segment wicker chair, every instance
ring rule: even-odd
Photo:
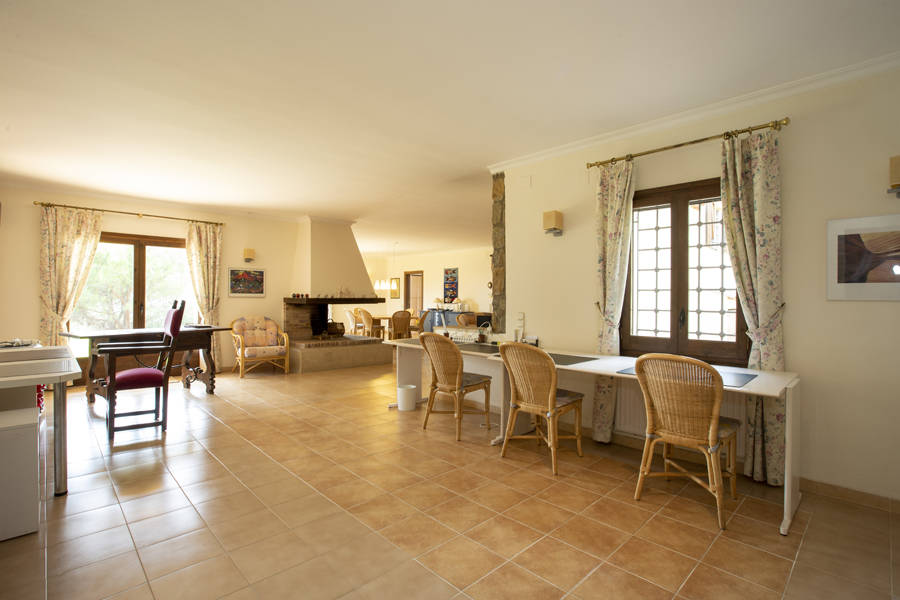
[[[398,339],[409,338],[411,337],[410,328],[410,322],[411,314],[406,310],[401,310],[394,313],[391,318],[391,325],[389,339]]]
[[[460,440],[463,414],[483,414],[486,428],[490,429],[490,376],[463,372],[463,360],[461,352],[451,340],[438,334],[422,332],[418,338],[430,360],[432,371],[432,380],[422,429],[426,429],[430,414],[454,414],[456,419],[456,441]],[[464,397],[468,394],[480,390],[484,390],[484,411],[465,411],[463,405]],[[434,404],[437,393],[453,396],[454,410],[434,410]]]
[[[473,327],[477,325],[477,319],[475,313],[460,313],[456,318],[457,325],[461,327]]]
[[[420,333],[425,332],[425,328],[427,319],[429,318],[430,310],[425,310],[413,321],[412,321],[410,326],[411,332]]]
[[[230,325],[236,356],[232,371],[239,368],[239,375],[242,379],[246,373],[263,364],[269,364],[284,370],[285,374],[290,373],[290,346],[288,336],[272,318],[261,316],[243,317],[233,320]]]
[[[537,439],[539,444],[542,439],[550,449],[553,475],[558,474],[557,452],[560,439],[575,439],[578,456],[583,456],[581,440],[582,394],[557,387],[557,370],[552,358],[544,351],[531,345],[515,342],[500,345],[500,354],[509,374],[511,395],[510,412],[500,457],[506,456],[509,439]],[[513,435],[517,415],[520,411],[532,414],[535,426],[535,435]],[[559,417],[571,411],[575,411],[574,435],[559,436],[558,428]],[[539,428],[542,416],[546,421],[546,434]]]
[[[732,498],[736,498],[736,435],[741,422],[719,416],[723,393],[723,384],[720,374],[705,362],[692,358],[667,354],[646,354],[637,359],[635,369],[643,393],[647,418],[646,436],[641,467],[634,498],[639,501],[645,477],[689,477],[716,497],[719,527],[725,529],[723,509],[724,500],[723,477],[719,454],[723,445],[727,447],[727,471],[725,475],[730,478],[730,491]],[[670,458],[670,445],[675,445],[697,450],[704,456],[707,464],[707,473],[691,472]],[[650,472],[655,444],[662,441],[664,472]],[[675,467],[679,472],[671,472],[669,466]],[[709,483],[702,481],[705,476]]]
[[[358,309],[358,313],[362,320],[364,326],[363,329],[363,335],[370,337],[376,337],[383,338],[383,328],[380,323],[376,323],[371,314],[366,309]]]
[[[357,335],[361,335],[364,330],[364,325],[354,312],[348,309],[345,312],[347,319],[350,333]]]

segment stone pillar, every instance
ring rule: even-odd
[[[492,328],[494,332],[505,333],[506,307],[506,294],[505,290],[506,276],[505,223],[505,173],[495,173],[493,177],[492,200],[492,244],[493,248],[492,259]]]

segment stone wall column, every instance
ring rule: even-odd
[[[506,257],[505,234],[505,173],[497,173],[493,175],[492,198],[492,245],[493,249],[492,258],[492,327],[494,332],[505,333],[506,307]]]

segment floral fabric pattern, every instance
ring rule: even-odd
[[[64,345],[65,341],[60,334],[73,313],[76,304],[87,281],[91,266],[100,238],[102,213],[98,211],[54,206],[42,206],[40,222],[41,239],[40,256],[40,337],[42,344],[50,346]]]
[[[723,140],[721,190],[725,235],[737,285],[737,292],[752,344],[748,364],[749,368],[765,370],[784,370],[782,317],[784,306],[782,283],[780,171],[776,133],[771,129],[742,138],[731,136]],[[745,474],[771,485],[783,485],[785,449],[785,399],[749,397],[747,403]]]
[[[600,313],[598,332],[598,353],[606,355],[618,355],[620,350],[619,325],[623,307],[631,240],[632,203],[634,192],[633,161],[629,160],[601,166],[597,192],[596,218],[597,236],[597,261],[598,306]],[[616,403],[616,385],[611,377],[597,377],[592,416],[592,438],[597,441],[607,442],[611,441]]]
[[[219,291],[219,280],[222,234],[222,226],[218,224],[189,221],[186,241],[186,249],[192,284],[204,324],[218,325]],[[220,347],[218,337],[215,333],[212,337],[211,354],[216,365],[221,364]]]

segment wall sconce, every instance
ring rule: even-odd
[[[890,188],[888,189],[888,193],[896,193],[898,198],[900,198],[900,155],[890,158]]]
[[[255,261],[255,249],[251,248],[243,248],[243,256],[244,262],[249,263]]]
[[[559,211],[548,211],[543,213],[543,229],[546,234],[551,234],[557,237],[562,235],[563,231],[563,214]]]

